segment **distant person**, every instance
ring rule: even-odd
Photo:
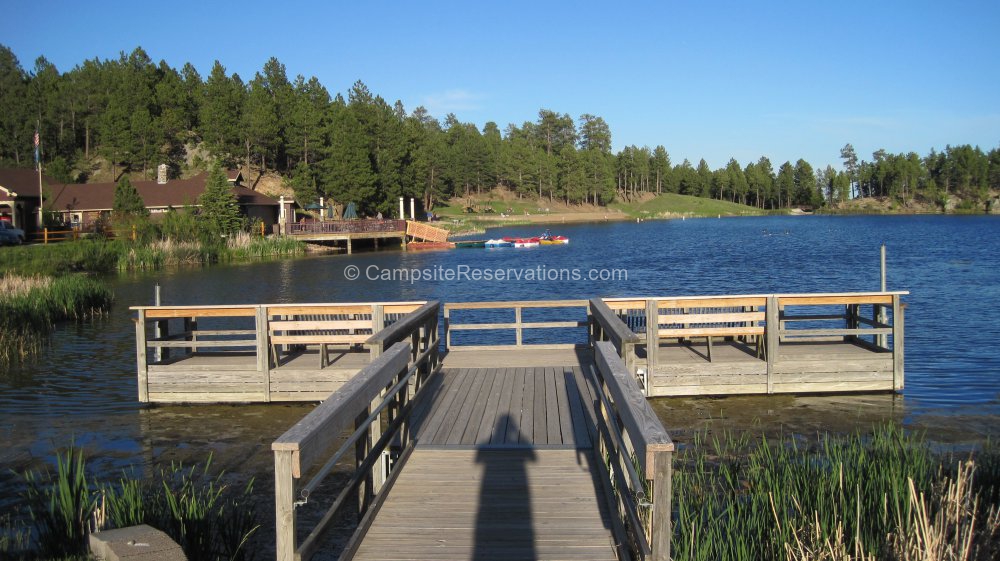
[[[379,220],[383,220],[383,216],[381,212],[379,211],[377,214],[376,219]]]

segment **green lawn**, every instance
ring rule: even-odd
[[[772,212],[741,204],[694,196],[675,194],[662,194],[651,200],[641,203],[613,203],[608,206],[631,216],[640,217],[654,217],[666,215],[711,216],[723,215],[727,216],[758,215],[768,214]]]

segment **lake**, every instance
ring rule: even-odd
[[[761,217],[551,225],[553,233],[571,237],[570,245],[522,249],[463,249],[440,251],[387,251],[174,270],[109,279],[118,301],[109,316],[84,323],[59,326],[39,360],[0,380],[0,430],[6,445],[0,452],[0,508],[15,501],[13,471],[50,461],[53,449],[74,442],[85,447],[96,472],[109,477],[128,464],[145,469],[158,462],[202,460],[213,451],[217,468],[271,479],[270,442],[310,410],[313,404],[142,407],[136,400],[134,328],[128,306],[152,304],[155,283],[161,284],[165,305],[439,299],[446,301],[563,299],[602,296],[868,291],[879,288],[879,245],[887,244],[889,290],[906,290],[906,388],[902,395],[774,396],[654,400],[654,406],[668,430],[682,443],[694,429],[748,427],[773,432],[851,431],[885,419],[897,420],[946,446],[964,446],[995,434],[1000,406],[1000,357],[995,342],[1000,336],[996,302],[1000,299],[1000,217],[891,216],[805,217]],[[540,234],[538,226],[488,231],[488,236]],[[419,271],[420,281],[378,279],[400,269]],[[522,279],[472,280],[474,274],[499,271]],[[356,266],[360,279],[345,279],[346,268]],[[590,271],[607,272],[603,278],[589,279]]]

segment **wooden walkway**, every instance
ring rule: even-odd
[[[613,527],[593,455],[594,406],[592,353],[550,352],[521,354],[521,362],[573,362],[571,366],[526,366],[506,368],[448,368],[451,356],[445,356],[443,371],[430,382],[413,414],[412,427],[417,447],[387,492],[386,498],[360,542],[353,559],[484,559],[505,560],[534,559],[617,559]],[[457,352],[455,362],[462,365],[473,358]]]
[[[509,449],[425,449],[418,445],[368,530],[353,558],[359,560],[516,560],[539,559],[564,560],[617,560],[609,518],[590,450],[582,451],[551,449],[539,450],[528,447]]]

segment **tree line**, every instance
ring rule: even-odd
[[[116,178],[127,173],[151,177],[158,163],[167,163],[170,176],[179,176],[197,158],[253,169],[251,182],[267,171],[280,172],[293,187],[298,201],[307,202],[322,196],[341,202],[357,202],[365,212],[391,212],[399,196],[419,198],[426,210],[443,200],[503,186],[521,195],[578,203],[606,204],[616,199],[629,200],[649,194],[677,193],[728,200],[768,209],[795,206],[816,206],[857,197],[886,196],[905,201],[920,199],[937,202],[953,195],[981,201],[1000,186],[1000,152],[964,145],[923,156],[876,151],[869,162],[859,158],[849,143],[841,152],[845,169],[815,168],[803,159],[774,165],[767,157],[742,165],[734,159],[715,171],[704,161],[673,164],[667,149],[629,146],[613,154],[610,128],[601,116],[586,114],[577,117],[547,109],[540,110],[536,120],[502,128],[490,121],[481,129],[447,114],[442,123],[421,106],[407,112],[400,101],[390,104],[359,81],[344,95],[331,95],[316,77],[288,79],[285,66],[273,57],[247,82],[217,61],[204,79],[190,62],[178,70],[161,61],[156,65],[141,47],[110,60],[90,59],[63,73],[42,56],[27,73],[9,48],[0,45],[0,166],[32,166],[34,131],[39,131],[46,173],[64,181],[85,180],[99,158],[110,165]]]

